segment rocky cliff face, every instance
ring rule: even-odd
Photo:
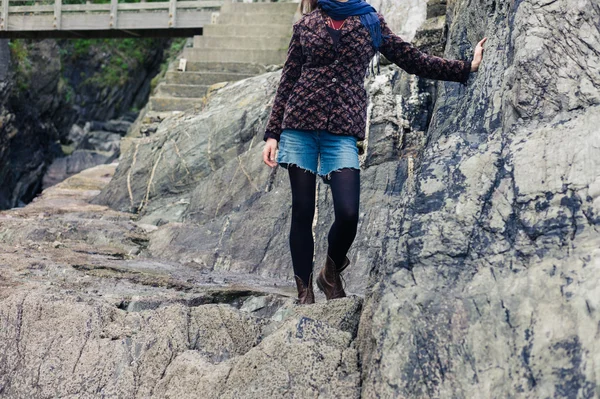
[[[0,97],[2,125],[0,132],[0,209],[22,206],[38,194],[43,186],[43,177],[54,160],[70,154],[73,149],[88,150],[86,154],[77,154],[69,163],[73,166],[92,166],[100,157],[109,162],[113,154],[90,152],[102,148],[78,147],[79,142],[72,140],[72,129],[83,129],[86,123],[101,122],[118,119],[122,122],[130,122],[135,119],[136,109],[141,108],[147,99],[152,77],[158,72],[165,47],[169,44],[169,40],[157,40],[145,46],[121,40],[110,42],[86,40],[11,40],[0,41],[4,77]],[[60,180],[69,175],[66,163],[49,172],[51,176],[47,181]],[[64,152],[69,145],[73,147]]]
[[[598,132],[600,109],[600,7],[594,1],[541,0],[505,2],[456,0],[448,4],[445,22],[432,10],[426,25],[447,33],[439,42],[434,30],[414,36],[432,50],[443,48],[446,58],[471,57],[473,47],[484,35],[489,37],[482,66],[465,87],[454,82],[431,82],[407,75],[392,64],[369,82],[369,129],[361,157],[361,213],[357,238],[350,251],[351,267],[345,275],[352,297],[308,306],[295,306],[288,238],[291,198],[284,168],[269,169],[262,161],[262,134],[281,72],[273,72],[223,86],[212,94],[200,113],[187,112],[165,119],[151,137],[124,139],[119,164],[91,169],[52,188],[27,207],[0,214],[1,263],[0,342],[0,394],[10,398],[26,396],[223,397],[490,398],[494,397],[589,398],[600,396],[596,374],[600,268]],[[330,189],[317,181],[316,269],[322,266],[333,213]]]
[[[600,262],[598,225],[600,169],[597,164],[600,106],[600,7],[594,1],[559,1],[499,2],[490,0],[474,5],[466,1],[453,1],[448,12],[450,27],[446,56],[459,57],[484,35],[489,37],[483,66],[466,87],[442,83],[426,142],[413,177],[397,182],[413,189],[401,191],[389,209],[388,223],[373,226],[383,243],[362,317],[360,335],[363,370],[363,397],[514,397],[589,398],[598,396],[597,351]]]

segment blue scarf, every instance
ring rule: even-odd
[[[317,6],[320,6],[333,20],[341,20],[352,15],[360,15],[361,22],[368,30],[372,39],[373,46],[376,51],[375,59],[377,60],[377,75],[380,71],[379,58],[378,50],[382,42],[382,36],[380,23],[375,8],[363,0],[348,0],[345,2],[334,0],[317,0]],[[375,74],[373,64],[371,61],[371,74]],[[369,76],[369,69],[367,69],[366,76]]]
[[[337,0],[318,0],[317,3],[333,20],[341,20],[349,16],[360,15],[361,23],[369,30],[372,40],[373,46],[377,51],[380,46],[382,40],[381,29],[379,19],[374,8],[364,0],[347,0],[345,3]]]

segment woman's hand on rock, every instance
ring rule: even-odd
[[[278,141],[274,138],[268,138],[266,142],[265,146],[263,150],[263,160],[268,166],[273,167],[277,165],[277,163],[275,160],[275,156],[278,145]]]
[[[471,63],[471,72],[475,72],[477,71],[482,60],[484,50],[483,45],[487,40],[487,37],[484,37],[476,46],[474,51],[474,55],[473,59]]]

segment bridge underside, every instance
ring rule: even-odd
[[[72,39],[93,38],[132,38],[155,37],[191,37],[197,35],[202,35],[203,27],[195,28],[176,28],[154,29],[135,29],[127,30],[123,29],[89,30],[56,30],[8,31],[0,31],[0,38],[10,38],[14,39],[19,38],[42,39],[49,38]]]

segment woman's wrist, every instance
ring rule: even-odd
[[[473,59],[472,61],[471,72],[476,72],[478,69],[482,60],[484,50],[483,48],[483,44],[487,41],[487,37],[486,37],[480,41],[477,45],[475,49]]]

